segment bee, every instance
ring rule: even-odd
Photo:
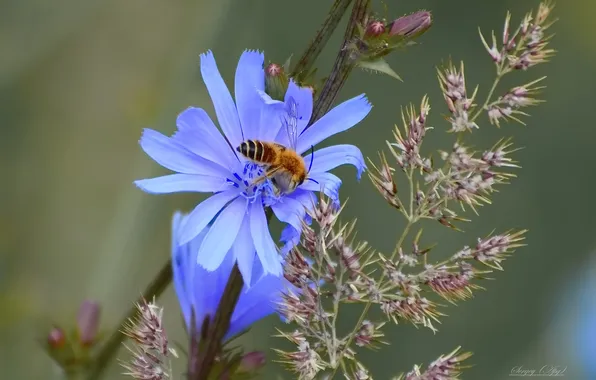
[[[290,144],[288,147],[278,143],[251,139],[244,141],[235,149],[245,157],[255,163],[266,166],[267,168],[264,174],[253,181],[253,184],[258,184],[263,182],[267,179],[271,179],[277,194],[282,193],[288,194],[293,192],[297,187],[303,184],[305,180],[310,180],[318,184],[316,180],[308,177],[314,158],[314,146],[311,147],[311,158],[308,170],[302,156],[296,152],[297,132],[297,126],[296,107],[295,103],[291,102],[287,120],[284,122]]]

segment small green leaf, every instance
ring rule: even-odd
[[[381,58],[379,58],[372,60],[362,60],[357,63],[357,66],[361,68],[388,75],[398,80],[404,82],[401,78],[389,65],[385,59]]]
[[[289,56],[285,62],[282,67],[283,67],[284,72],[289,73],[290,71],[291,60],[293,55],[293,54]]]

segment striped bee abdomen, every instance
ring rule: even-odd
[[[236,149],[240,153],[251,160],[262,163],[270,163],[276,157],[276,153],[272,147],[268,144],[257,140],[246,140],[239,145]]]

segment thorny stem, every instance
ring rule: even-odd
[[[95,359],[89,374],[88,380],[94,380],[99,379],[105,369],[107,369],[109,363],[119,350],[121,344],[125,336],[121,331],[122,326],[126,324],[129,319],[134,319],[138,317],[139,309],[136,305],[144,302],[149,299],[158,298],[166,289],[172,280],[173,271],[170,258],[163,266],[158,273],[139,298],[132,306],[102,347]]]
[[[333,347],[329,350],[330,356],[330,364],[333,368],[337,366],[337,346],[338,348],[337,331],[336,327],[337,325],[337,318],[339,314],[339,310],[340,302],[342,298],[343,278],[344,272],[341,267],[343,265],[341,259],[337,261],[337,266],[336,273],[339,273],[335,287],[335,293],[333,299],[333,315],[331,324],[332,336],[332,343]]]
[[[409,221],[412,221],[414,216],[414,190],[413,177],[413,173],[414,169],[412,167],[409,171],[408,175],[407,175],[409,183],[409,215],[407,216]]]
[[[335,350],[336,337],[335,322],[330,322],[323,315],[324,311],[322,307],[321,307],[316,311],[321,313],[321,328],[324,332],[321,334],[307,326],[310,333],[317,337],[322,341],[325,341],[327,345],[327,351],[329,354],[329,360],[331,363],[335,362],[335,358],[333,354]],[[319,241],[317,250],[323,254],[321,255],[316,255],[315,260],[317,269],[316,272],[316,278],[314,283],[318,294],[322,294],[320,286],[322,278],[323,268],[325,264],[325,260],[329,258],[325,238],[326,233],[322,228],[319,234]],[[330,341],[327,336],[329,333],[328,329],[331,330],[332,340]],[[334,296],[333,303],[335,309],[335,294]]]
[[[206,337],[206,344],[203,349],[196,353],[200,356],[195,360],[188,360],[193,364],[189,371],[189,380],[207,380],[213,368],[216,355],[219,353],[223,339],[229,328],[232,315],[241,293],[244,284],[242,275],[236,262],[233,268],[218,306],[213,322],[209,324]]]
[[[477,118],[488,106],[492,98],[492,96],[498,84],[504,75],[504,74],[500,68],[498,70],[498,73],[487,96],[485,101],[481,107],[479,107],[469,121],[474,122]]]
[[[486,98],[486,99],[482,106],[478,108],[471,118],[471,122],[474,122],[479,115],[487,108],[490,103],[495,90],[500,81],[505,75],[512,70],[506,66],[506,60],[507,59],[503,58],[501,62],[496,64],[497,70],[497,75]],[[522,44],[517,44],[514,50],[513,55],[517,55],[519,52]],[[505,53],[501,56],[505,57]]]
[[[405,239],[409,232],[415,221],[410,221],[410,219],[404,228],[397,242],[393,252],[390,258],[391,261],[394,261],[399,251],[399,249],[403,244],[404,239]],[[382,282],[385,276],[385,271],[381,276],[378,282]]]
[[[350,345],[357,334],[361,326],[364,321],[369,310],[372,305],[372,301],[368,301],[365,306],[353,330],[348,336],[348,338],[341,353],[338,355],[340,359],[340,363],[343,363],[343,355],[345,350],[349,349]],[[411,228],[415,221],[408,220],[408,221],[401,234],[397,241],[396,246],[390,260],[393,261],[396,255],[403,243]],[[336,365],[329,377],[330,380],[333,379],[339,367]],[[383,272],[380,277],[379,282],[382,282],[387,272]]]
[[[355,60],[351,57],[351,53],[347,47],[357,34],[357,25],[364,23],[371,0],[356,0],[353,6],[349,22],[345,32],[341,47],[331,72],[324,85],[313,107],[313,112],[309,124],[311,124],[324,115],[330,108],[339,92],[343,86],[355,65]]]
[[[319,55],[335,30],[338,24],[346,11],[352,0],[335,0],[324,22],[294,68],[290,75],[292,77],[299,83],[305,79]]]

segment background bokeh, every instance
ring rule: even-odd
[[[199,53],[212,48],[226,81],[231,85],[238,57],[245,48],[264,49],[268,61],[282,62],[292,53],[299,55],[322,20],[331,1],[205,0],[86,0],[0,0],[0,166],[3,178],[0,196],[0,377],[8,379],[59,378],[57,370],[35,340],[43,337],[50,323],[71,324],[81,300],[93,297],[103,304],[102,327],[112,328],[169,254],[170,217],[175,209],[189,210],[201,195],[150,196],[133,187],[132,180],[165,173],[136,143],[144,126],[172,133],[176,114],[191,104],[213,110],[199,74]],[[527,127],[507,123],[498,130],[484,121],[471,138],[478,148],[490,147],[501,135],[511,136],[523,149],[515,154],[523,166],[514,182],[495,195],[493,205],[486,206],[460,234],[432,224],[426,226],[425,242],[440,242],[439,252],[452,252],[495,229],[528,228],[527,246],[516,253],[474,299],[449,308],[437,334],[408,325],[392,326],[387,330],[391,346],[364,357],[378,380],[430,361],[460,345],[475,353],[465,379],[505,379],[513,367],[539,368],[545,365],[567,367],[566,379],[596,379],[596,256],[595,252],[596,200],[594,193],[594,95],[596,87],[595,2],[587,0],[559,1],[553,46],[560,52],[551,63],[511,77],[504,85],[520,84],[547,74],[546,103],[532,110]],[[483,95],[493,78],[493,66],[479,41],[477,27],[501,30],[506,10],[512,10],[516,22],[539,1],[404,0],[387,2],[389,19],[424,7],[434,12],[434,26],[421,40],[422,44],[390,57],[390,62],[405,82],[355,71],[340,95],[341,100],[366,91],[375,108],[360,126],[333,138],[328,143],[357,142],[365,154],[373,158],[389,137],[400,107],[430,95],[432,130],[425,145],[428,149],[449,148],[453,142],[441,115],[446,112],[437,84],[434,67],[449,57],[465,61],[469,89],[477,82]],[[358,217],[359,236],[380,250],[391,250],[403,221],[378,196],[366,178],[358,184],[350,167],[338,169],[344,181],[342,196],[351,198],[343,218]],[[281,323],[273,316],[257,324],[244,340],[247,347],[264,349],[282,342],[270,336]],[[161,298],[171,339],[183,341],[184,335],[172,287]],[[317,65],[323,74],[330,67],[339,46],[341,31],[331,42]],[[272,363],[263,378],[273,378],[280,368]],[[120,369],[114,364],[110,378],[118,378]],[[383,6],[376,1],[376,10],[385,17]]]

